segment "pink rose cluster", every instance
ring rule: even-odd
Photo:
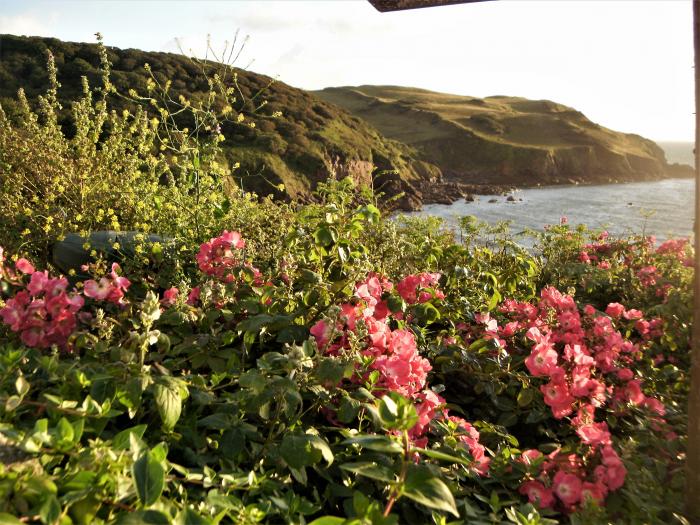
[[[68,349],[68,339],[75,329],[78,322],[78,315],[84,303],[83,297],[77,293],[67,293],[68,281],[64,278],[51,278],[47,271],[38,272],[27,259],[20,259],[16,262],[14,270],[4,265],[3,251],[0,247],[0,276],[21,288],[0,310],[2,321],[14,332],[18,333],[22,342],[29,347],[46,348],[56,345],[64,349]],[[24,280],[21,276],[29,276],[28,282]]]
[[[553,508],[558,506],[569,512],[575,511],[580,505],[589,500],[602,505],[608,493],[619,489],[625,482],[626,470],[621,460],[611,445],[603,445],[598,451],[595,458],[586,458],[587,461],[595,461],[597,465],[590,474],[584,460],[576,454],[564,454],[558,449],[546,456],[537,450],[525,450],[519,460],[530,467],[534,474],[520,485],[520,493],[527,496],[530,502],[542,508]]]
[[[84,282],[83,291],[85,296],[98,301],[106,301],[121,306],[125,304],[124,300],[125,294],[131,284],[127,278],[119,275],[121,268],[117,263],[113,263],[111,267],[110,273],[96,281],[91,279]]]
[[[412,399],[425,388],[427,374],[431,369],[430,363],[419,355],[413,333],[406,329],[392,330],[388,323],[389,308],[382,298],[383,293],[392,289],[391,282],[371,274],[367,279],[356,286],[355,301],[341,305],[339,318],[334,325],[329,320],[321,320],[310,329],[320,349],[331,355],[341,355],[349,350],[351,337],[361,330],[367,334],[366,345],[361,351],[362,356],[372,358],[367,375],[374,370],[379,371],[379,378],[374,386],[379,391],[394,391]],[[367,378],[363,377],[359,381],[363,381]]]
[[[657,247],[656,252],[658,254],[669,254],[682,261],[684,265],[690,267],[694,265],[693,259],[690,255],[690,244],[688,238],[681,238],[679,239],[670,239],[664,242]]]
[[[197,262],[200,270],[207,275],[229,282],[234,279],[233,275],[230,273],[231,269],[243,265],[243,260],[240,252],[245,246],[245,242],[239,232],[231,232],[224,230],[221,235],[202,244],[196,257]]]
[[[410,275],[401,280],[396,286],[398,294],[410,305],[418,303],[424,303],[432,299],[444,299],[444,293],[437,288],[441,274],[437,273],[418,273],[420,274]]]
[[[641,287],[651,289],[657,297],[663,298],[665,302],[673,286],[663,274],[668,272],[659,271],[657,265],[666,263],[670,260],[678,261],[686,267],[692,267],[694,263],[688,238],[666,240],[655,248],[656,240],[655,236],[647,236],[636,242],[614,241],[607,241],[607,237],[601,238],[596,242],[585,245],[578,255],[579,261],[591,265],[596,265],[601,269],[610,269],[613,263],[617,262],[631,269],[635,274]],[[656,265],[648,263],[649,254],[656,259]],[[641,264],[636,258],[637,254],[643,258]]]
[[[477,429],[467,421],[460,417],[448,415],[445,408],[444,415],[450,423],[456,427],[458,438],[474,459],[475,463],[475,469],[477,473],[484,476],[488,474],[491,460],[485,453],[485,447],[479,441],[480,435]]]
[[[587,264],[598,263],[602,257],[608,256],[615,252],[620,246],[620,242],[614,241],[608,242],[609,233],[605,231],[598,236],[598,241],[584,245],[582,250],[579,254],[579,261],[583,262]],[[609,268],[609,262],[603,265],[604,270],[605,269]]]
[[[517,327],[517,323],[499,327],[497,319],[493,318],[489,312],[483,312],[474,314],[474,323],[469,323],[461,322],[456,325],[461,341],[464,345],[468,346],[473,342],[479,339],[487,341],[493,340],[498,348],[505,348],[506,342],[502,337],[513,336]],[[457,340],[453,337],[448,337],[442,340],[444,344],[456,344]]]
[[[317,322],[310,331],[320,349],[332,356],[352,355],[354,342],[360,334],[362,338],[360,355],[370,362],[365,367],[356,359],[357,375],[351,380],[358,384],[366,384],[371,374],[379,374],[372,386],[376,395],[391,391],[413,400],[418,416],[418,423],[410,430],[409,434],[415,445],[421,447],[427,446],[430,423],[436,419],[447,420],[448,415],[443,398],[428,388],[427,376],[432,367],[427,359],[420,356],[413,333],[407,329],[392,329],[389,325],[392,315],[398,316],[401,312],[391,312],[384,298],[395,288],[391,282],[372,273],[363,281],[356,284],[354,301],[340,305],[340,315],[333,321],[325,319]],[[411,304],[443,295],[436,287],[440,274],[421,274],[408,276],[397,284],[395,291]],[[449,418],[459,435],[459,439],[470,452],[475,461],[475,471],[484,474],[488,471],[489,459],[485,455],[485,448],[478,442],[479,434],[471,425],[461,418]]]
[[[241,272],[249,272],[252,276],[252,281],[255,286],[264,286],[270,283],[265,283],[261,272],[249,262],[244,260],[242,251],[245,246],[245,242],[239,232],[231,232],[224,230],[221,235],[202,244],[196,257],[199,268],[203,273],[227,284],[239,282],[236,275],[240,276]],[[194,305],[200,300],[201,285],[193,288],[188,295],[187,304]]]
[[[524,365],[532,376],[547,381],[539,387],[556,420],[575,414],[569,421],[586,450],[585,461],[575,456],[569,457],[563,468],[557,463],[545,463],[538,479],[525,482],[520,490],[532,501],[549,508],[558,501],[569,510],[589,496],[601,503],[609,492],[619,489],[624,482],[626,471],[612,445],[612,440],[606,421],[596,422],[596,411],[607,407],[621,414],[631,405],[646,409],[653,423],[662,428],[664,408],[660,401],[646,396],[642,390],[642,381],[632,372],[632,366],[642,355],[644,341],[661,334],[661,320],[645,321],[641,310],[629,309],[618,303],[611,303],[604,314],[587,305],[581,314],[573,298],[551,287],[542,290],[538,305],[505,300],[500,310],[510,319],[507,337],[524,332],[525,337],[533,343]],[[614,325],[614,321],[635,327],[640,340],[636,343],[624,337]],[[596,464],[590,480],[581,465]]]
[[[160,300],[161,305],[167,308],[168,307],[174,306],[177,302],[179,295],[179,289],[176,287],[171,287],[163,292],[163,296]]]

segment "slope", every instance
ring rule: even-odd
[[[437,167],[417,159],[413,148],[384,137],[372,126],[344,110],[309,93],[262,75],[236,68],[241,106],[236,110],[252,115],[256,127],[230,122],[223,129],[226,139],[223,145],[226,161],[231,166],[239,162],[241,167],[234,172],[235,181],[246,190],[282,198],[308,200],[317,183],[331,176],[350,176],[362,184],[380,186],[388,195],[407,192],[400,205],[406,209],[420,206],[420,195],[413,186],[423,181],[439,179],[441,175]],[[31,103],[47,89],[46,51],[50,50],[55,59],[60,84],[59,99],[65,108],[62,120],[68,130],[71,125],[70,106],[82,93],[81,77],[85,76],[93,87],[101,84],[98,48],[93,44],[63,42],[57,39],[0,35],[0,103],[11,117],[17,110],[16,91],[23,87]],[[202,99],[210,89],[199,65],[183,55],[109,47],[108,54],[112,67],[111,80],[121,94],[133,89],[144,94],[149,76],[143,67],[147,62],[159,84],[171,81],[171,97],[176,100],[181,94],[192,100]],[[129,107],[129,102],[120,96],[110,99],[111,107],[118,110]],[[390,173],[376,177],[378,170],[396,170]],[[261,110],[255,110],[263,99],[267,103]],[[222,65],[208,63],[213,72]]]
[[[340,106],[371,123],[387,137],[402,141],[418,150],[422,158],[439,166],[448,179],[464,183],[530,185],[545,184],[611,182],[655,179],[670,176],[692,176],[689,167],[668,164],[662,149],[653,142],[640,136],[612,131],[589,120],[579,111],[551,101],[499,96],[480,98],[447,94],[412,88],[392,86],[331,87],[314,93],[322,99]]]

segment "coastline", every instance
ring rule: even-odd
[[[692,179],[694,175],[692,168],[686,165],[674,164],[673,169],[677,166],[683,169],[674,169],[667,176],[650,178],[646,177],[623,180],[616,179],[581,181],[556,182],[550,183],[518,184],[466,183],[450,180],[421,185],[416,189],[421,193],[417,196],[421,206],[415,207],[415,201],[405,208],[401,206],[401,211],[421,211],[423,205],[438,204],[449,205],[459,201],[472,202],[478,197],[499,196],[505,196],[512,197],[517,190],[556,188],[576,186],[588,187],[618,185],[678,179]]]

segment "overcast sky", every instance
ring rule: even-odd
[[[65,40],[94,42],[94,33],[100,31],[108,45],[177,52],[176,38],[188,49],[201,50],[209,33],[216,48],[231,40],[238,29],[250,38],[238,64],[272,76],[297,87],[312,89],[344,85],[377,84],[405,85],[471,96],[510,95],[553,100],[577,108],[594,121],[617,130],[637,133],[656,140],[693,140],[694,126],[692,31],[692,0],[498,1],[380,14],[365,0],[201,1],[0,0],[0,33],[51,36]]]

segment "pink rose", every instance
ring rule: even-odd
[[[609,303],[605,311],[610,317],[617,319],[625,313],[625,308],[622,304],[618,303]]]
[[[566,505],[569,506],[576,504],[581,500],[582,482],[580,478],[573,474],[562,471],[558,471],[553,480],[553,487],[555,495]]]
[[[21,258],[16,261],[15,268],[23,274],[31,274],[35,272],[35,268],[26,258]]]
[[[552,489],[545,487],[541,482],[532,480],[524,482],[520,487],[519,492],[524,495],[527,495],[529,502],[535,504],[541,508],[551,508],[554,504],[554,495]]]

